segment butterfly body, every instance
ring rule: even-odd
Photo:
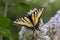
[[[37,29],[39,24],[40,18],[43,12],[44,8],[36,10],[34,12],[33,11],[31,15],[28,14],[28,16],[21,18],[15,19],[17,20],[13,22],[16,24],[21,25],[31,29]]]

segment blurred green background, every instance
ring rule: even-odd
[[[17,37],[19,37],[18,33],[19,33],[21,27],[18,27],[12,24],[13,22],[16,18],[26,16],[26,15],[31,9],[45,7],[45,9],[46,7],[45,12],[42,16],[42,18],[44,22],[44,23],[48,22],[51,17],[55,15],[58,10],[60,9],[60,5],[58,4],[60,4],[60,0],[0,0],[0,39],[5,40],[19,40],[19,38]]]

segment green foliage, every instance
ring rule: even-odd
[[[20,3],[21,8],[27,12],[31,9],[31,6],[27,5],[29,4],[24,3]]]
[[[0,36],[10,37],[11,35],[10,30],[7,29],[5,28],[6,29],[0,28]]]
[[[10,19],[9,19],[5,17],[0,13],[0,27],[4,28],[9,27],[7,26],[11,23]]]
[[[0,0],[0,9],[3,5],[3,4]]]
[[[0,13],[0,36],[3,36],[7,37],[11,36],[11,33],[9,29],[7,29],[7,28],[11,22],[10,19],[9,19],[5,17]]]
[[[0,1],[0,9],[2,7],[2,3]]]

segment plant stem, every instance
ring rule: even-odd
[[[5,0],[5,6],[4,15],[6,18],[7,12],[8,4],[8,0]]]

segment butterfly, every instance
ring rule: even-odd
[[[15,19],[17,20],[12,23],[20,25],[24,26],[28,28],[34,28],[32,29],[36,28],[35,29],[38,27],[40,18],[44,10],[44,8],[40,8],[42,9],[38,9],[33,12],[32,13],[31,15],[27,14],[29,15],[21,18]]]

